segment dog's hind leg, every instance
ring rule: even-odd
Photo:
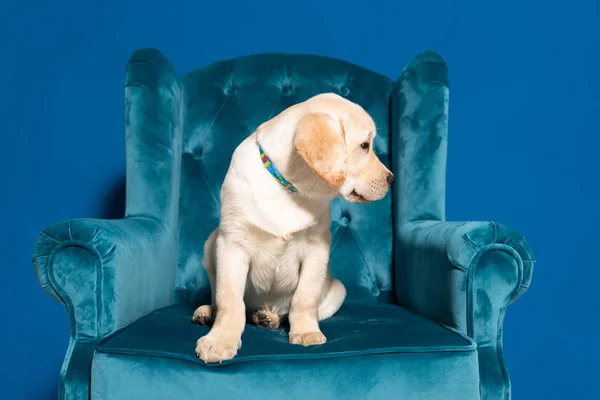
[[[192,322],[200,325],[209,326],[213,323],[215,318],[214,307],[211,305],[202,305],[196,309],[194,313],[192,318]]]
[[[329,283],[328,288],[321,300],[318,307],[318,317],[319,321],[326,319],[334,315],[338,311],[342,304],[346,296],[346,290],[343,284],[339,280],[335,279],[331,279]]]
[[[274,330],[278,328],[281,322],[279,316],[275,313],[263,309],[259,309],[253,312],[252,312],[249,319],[252,324],[262,327]]]
[[[211,233],[204,246],[204,255],[202,264],[209,278],[211,293],[211,305],[203,305],[197,308],[194,313],[192,318],[192,322],[202,325],[209,326],[213,323],[216,315],[215,302],[216,269],[215,262],[215,243],[218,232],[218,228]]]

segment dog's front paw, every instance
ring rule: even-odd
[[[195,350],[197,356],[206,363],[212,363],[225,361],[234,358],[241,346],[241,340],[239,339],[217,336],[209,334],[199,339],[198,339]]]
[[[326,341],[326,337],[319,331],[315,332],[299,333],[290,333],[289,338],[289,342],[293,344],[300,344],[306,346],[324,344]]]

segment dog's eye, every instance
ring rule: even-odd
[[[361,144],[360,147],[365,150],[368,150],[370,146],[370,143],[369,142],[365,142]]]

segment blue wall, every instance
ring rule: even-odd
[[[531,289],[507,313],[504,345],[516,399],[584,399],[597,387],[598,325],[600,266],[598,262],[599,136],[600,4],[597,0],[560,2],[511,0],[502,2],[450,1],[255,1],[253,7],[243,0],[216,2],[190,1],[170,6],[158,0],[114,0],[104,2],[56,1],[3,2],[0,8],[0,220],[2,255],[0,266],[1,342],[0,398],[55,399],[56,381],[68,338],[68,314],[38,286],[29,258],[39,231],[47,225],[73,217],[118,217],[123,208],[120,187],[124,172],[124,67],[130,53],[138,47],[159,47],[181,72],[222,59],[257,52],[304,52],[331,56],[354,62],[394,78],[414,54],[427,48],[441,52],[450,66],[451,92],[447,216],[453,220],[497,220],[525,233],[538,260]]]

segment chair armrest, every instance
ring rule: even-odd
[[[103,338],[148,313],[172,303],[177,262],[174,236],[164,224],[150,218],[133,217],[119,220],[78,219],[59,223],[43,230],[36,245],[33,260],[38,280],[44,289],[68,309],[78,339],[91,340]]]
[[[34,251],[33,261],[39,282],[44,289],[68,309],[71,319],[72,328],[78,339],[90,341],[103,338],[143,316],[161,307],[171,304],[174,290],[174,277],[177,264],[175,238],[171,231],[163,224],[153,219],[142,217],[133,217],[119,220],[78,219],[59,223],[43,230],[40,235]]]
[[[159,308],[172,304],[177,260],[177,250],[175,236],[167,226],[155,219],[143,217],[131,217],[120,220],[106,220],[80,219],[63,222],[44,229],[39,236],[32,259],[39,282],[45,290],[68,309],[70,324],[70,341],[60,374],[58,399],[73,399],[88,398],[92,358],[95,349],[101,340],[139,318]]]
[[[125,98],[126,108],[126,216],[146,216],[158,219],[167,225],[175,231],[177,224],[184,116],[184,90],[180,79],[171,64],[157,49],[139,49],[132,54],[126,68]]]
[[[511,304],[527,290],[531,281],[534,261],[532,254],[524,238],[519,233],[494,222],[453,222],[421,221],[406,224],[400,227],[397,234],[398,256],[395,273],[397,299],[404,305],[409,306],[424,315],[467,333],[469,329],[467,318],[467,295],[473,295],[467,291],[476,283],[472,279],[477,279],[482,258],[488,251],[502,251],[511,256],[515,263],[515,268],[505,265],[499,265],[495,270],[496,277],[505,277],[514,283],[507,294],[508,300]]]
[[[395,290],[398,302],[422,315],[450,326],[473,338],[478,344],[482,398],[509,398],[510,384],[502,354],[502,328],[506,308],[527,290],[531,282],[534,259],[525,239],[518,233],[494,222],[455,222],[421,221],[404,224],[397,229],[396,238]]]

